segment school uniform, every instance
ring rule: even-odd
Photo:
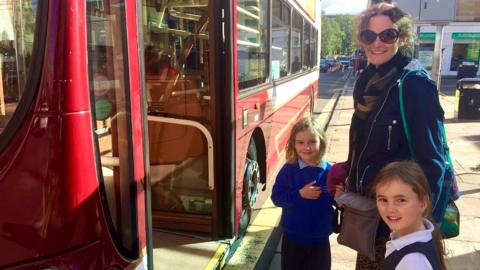
[[[382,269],[386,269],[405,270],[409,269],[424,270],[435,270],[440,269],[440,261],[438,255],[436,246],[432,237],[434,226],[429,220],[425,219],[424,222],[426,229],[414,232],[404,236],[400,237],[393,231],[390,235],[392,240],[388,241],[386,245],[385,261]]]
[[[272,190],[271,198],[276,206],[282,207],[282,215],[280,223],[284,231],[282,243],[282,269],[330,269],[331,259],[329,239],[329,235],[332,233],[333,199],[326,187],[326,180],[328,172],[331,166],[329,163],[323,162],[317,166],[309,166],[300,159],[296,163],[284,165],[278,174]],[[314,180],[316,181],[315,186],[322,187],[322,194],[318,199],[312,200],[302,198],[299,192],[301,188]]]

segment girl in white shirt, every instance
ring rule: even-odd
[[[391,230],[391,240],[386,243],[385,261],[382,269],[405,270],[409,269],[424,270],[445,270],[444,249],[439,230],[426,218],[431,214],[431,207],[429,185],[424,173],[420,166],[412,161],[391,162],[381,170],[376,179],[373,186],[375,193],[379,214]]]

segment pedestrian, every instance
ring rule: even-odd
[[[387,224],[391,231],[390,236],[391,240],[386,243],[386,249],[385,260],[382,269],[389,270],[408,270],[412,269],[421,270],[442,270],[446,269],[444,258],[444,249],[439,229],[428,218],[431,214],[430,187],[423,171],[419,165],[412,161],[391,162],[380,171],[374,183],[374,189],[378,211],[383,221]]]
[[[399,79],[403,72],[412,66],[413,42],[413,26],[411,16],[392,4],[381,3],[372,6],[359,15],[356,37],[368,61],[368,65],[356,80],[353,93],[354,111],[351,122],[349,136],[348,172],[346,182],[346,190],[370,197],[372,184],[379,171],[389,162],[411,159],[406,136],[402,123],[399,101]],[[425,172],[432,192],[432,201],[436,202],[446,168],[442,133],[441,128],[444,117],[435,84],[424,76],[412,74],[403,81],[403,96],[406,119],[409,127],[416,160]],[[379,269],[385,254],[385,244],[389,237],[389,230],[385,223],[381,221],[376,236],[376,255],[374,261],[361,254],[357,254],[356,269]],[[434,204],[433,211],[441,209]]]
[[[286,163],[277,175],[271,197],[275,205],[282,208],[281,225],[283,229],[281,264],[281,268],[285,270],[296,269],[331,269],[331,256],[329,236],[332,232],[333,199],[325,186],[330,164],[321,160],[326,152],[326,136],[320,125],[311,117],[306,117],[299,120],[292,129],[286,147]]]

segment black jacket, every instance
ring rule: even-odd
[[[362,145],[357,146],[356,151],[352,151],[352,144],[349,151],[350,173],[348,179],[349,184],[348,189],[369,196],[373,196],[371,190],[373,181],[380,170],[390,162],[410,159],[410,155],[407,140],[405,135],[400,112],[398,80],[391,83],[379,98],[375,107],[365,122],[365,127],[361,129],[363,138]],[[435,206],[440,189],[443,184],[444,174],[446,170],[444,155],[443,135],[441,129],[444,118],[444,112],[441,107],[435,83],[425,76],[416,74],[407,76],[403,83],[404,107],[415,153],[415,161],[419,163],[425,172],[432,192],[432,201]]]

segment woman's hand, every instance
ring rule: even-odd
[[[322,191],[320,187],[314,186],[316,182],[317,181],[312,181],[304,186],[299,190],[300,196],[304,199],[310,199],[312,200],[317,199],[319,198]]]
[[[345,192],[344,185],[336,185],[335,188],[334,195],[333,193],[334,196],[338,196],[344,193]]]

